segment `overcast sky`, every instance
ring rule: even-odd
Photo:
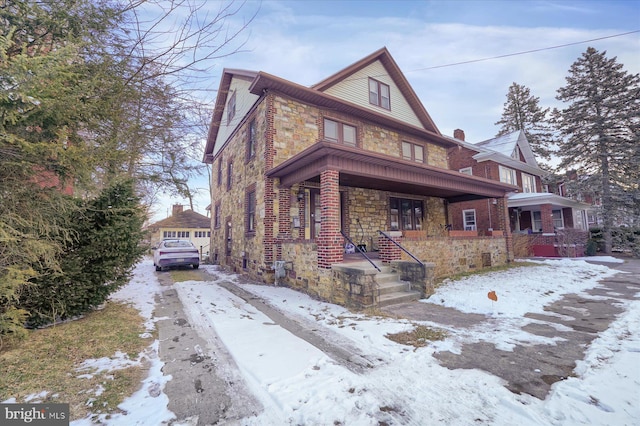
[[[452,135],[455,128],[464,129],[467,141],[477,142],[494,137],[499,129],[494,123],[500,119],[509,86],[514,82],[528,87],[533,95],[540,98],[540,107],[562,107],[555,99],[557,89],[564,85],[569,67],[591,46],[617,59],[629,73],[640,73],[640,32],[622,34],[640,30],[640,1],[483,1],[479,0],[421,1],[332,1],[268,0],[261,2],[249,0],[233,20],[249,19],[257,10],[257,15],[242,38],[245,42],[241,52],[216,61],[211,72],[210,88],[217,89],[223,68],[236,68],[267,72],[305,86],[314,84],[383,47],[387,48],[407,78],[442,134]],[[195,210],[204,214],[209,201],[206,179],[196,182],[196,186],[203,189],[196,202]],[[164,200],[154,220],[165,218],[168,206],[175,202],[187,204],[186,200]],[[211,8],[219,7],[220,2],[209,1]],[[209,92],[213,104],[216,92]]]

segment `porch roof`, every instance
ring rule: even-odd
[[[304,181],[318,181],[322,170],[337,170],[340,174],[340,185],[443,198],[451,203],[486,198],[501,198],[517,189],[515,186],[464,174],[455,171],[417,163],[331,142],[321,141],[304,150],[288,160],[267,171],[267,176],[279,178],[282,186],[288,187]]]
[[[534,210],[543,204],[550,204],[554,207],[568,207],[579,210],[588,210],[591,206],[587,204],[551,193],[513,193],[508,195],[508,207],[534,207],[526,210]]]

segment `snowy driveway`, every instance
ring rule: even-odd
[[[431,298],[416,305],[425,317],[413,316],[414,320],[357,315],[339,306],[319,302],[291,289],[241,283],[238,276],[207,266],[203,272],[203,280],[172,284],[168,273],[155,273],[150,259],[137,265],[131,282],[111,298],[133,303],[147,319],[147,328],[158,327],[160,339],[149,347],[150,372],[141,389],[120,405],[124,413],[99,419],[103,425],[186,426],[211,423],[234,425],[470,425],[639,425],[640,417],[640,261],[634,259],[635,276],[579,260],[544,261],[541,266],[477,276],[441,287]],[[508,359],[522,349],[544,348],[552,351],[566,343],[571,329],[597,327],[599,315],[592,315],[589,305],[606,300],[620,312],[606,328],[592,329],[595,338],[576,355],[574,372],[568,378],[554,383],[545,399],[508,391],[509,382],[489,367],[496,364],[487,354],[500,353]],[[417,323],[447,329],[447,338],[418,349],[392,342],[384,335],[412,329]],[[549,376],[546,365],[536,365],[535,357],[515,358],[525,377]],[[623,295],[602,284],[609,280],[626,287]],[[462,324],[445,313],[448,309],[466,313]],[[496,291],[498,302],[487,299],[487,291]],[[93,424],[89,419],[71,422],[75,426]],[[573,305],[563,302],[569,298],[584,301]],[[479,365],[454,365],[461,360]],[[626,264],[617,268],[630,270]]]

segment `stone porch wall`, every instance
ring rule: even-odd
[[[426,239],[409,237],[402,239],[401,245],[424,262],[430,262],[435,264],[434,277],[439,278],[459,273],[477,270],[490,266],[502,265],[507,263],[506,246],[506,239],[502,237],[430,237]],[[413,260],[403,252],[402,260]]]

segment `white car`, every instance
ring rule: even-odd
[[[154,264],[156,271],[161,271],[165,268],[180,266],[191,266],[195,269],[199,268],[200,256],[199,251],[191,241],[185,240],[168,239],[162,241],[154,250]]]

